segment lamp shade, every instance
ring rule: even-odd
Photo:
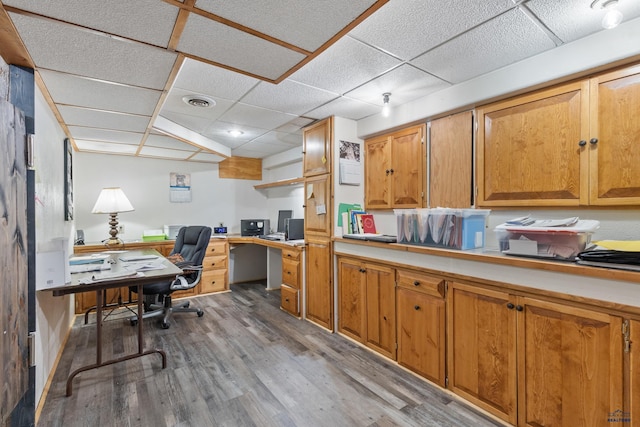
[[[95,214],[108,213],[112,213],[132,211],[135,210],[122,190],[118,187],[114,187],[110,188],[103,188],[91,212]]]

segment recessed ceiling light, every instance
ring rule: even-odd
[[[605,10],[607,11],[605,15],[602,20],[602,24],[603,28],[608,29],[614,28],[620,24],[624,18],[622,12],[621,12],[615,8],[619,4],[619,0],[594,0],[591,4],[591,8],[595,10]]]
[[[201,95],[189,95],[182,98],[183,102],[191,106],[202,108],[209,108],[215,106],[216,102],[212,99]]]
[[[239,136],[243,135],[244,132],[240,130],[229,130],[228,132],[231,136],[235,137],[239,137]]]

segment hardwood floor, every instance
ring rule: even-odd
[[[263,283],[232,285],[232,292],[195,298],[191,302],[206,311],[202,319],[189,312],[173,316],[170,329],[162,330],[155,319],[145,320],[145,338],[147,345],[165,349],[169,366],[161,370],[160,356],[152,355],[82,373],[74,379],[72,397],[65,397],[65,383],[69,372],[95,360],[94,324],[84,325],[82,316],[78,317],[62,356],[38,421],[38,426],[389,426],[495,426],[501,424],[486,417],[444,392],[400,368],[395,363],[308,322],[296,319],[279,309],[280,291],[267,292]],[[135,331],[124,318],[104,322],[104,358],[113,357],[136,348]]]

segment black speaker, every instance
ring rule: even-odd
[[[285,220],[285,240],[299,240],[304,239],[304,219],[299,219],[289,218]]]

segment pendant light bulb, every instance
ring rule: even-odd
[[[389,98],[391,94],[392,93],[384,93],[383,96],[383,102],[382,115],[383,117],[387,117],[390,115],[390,111]]]

